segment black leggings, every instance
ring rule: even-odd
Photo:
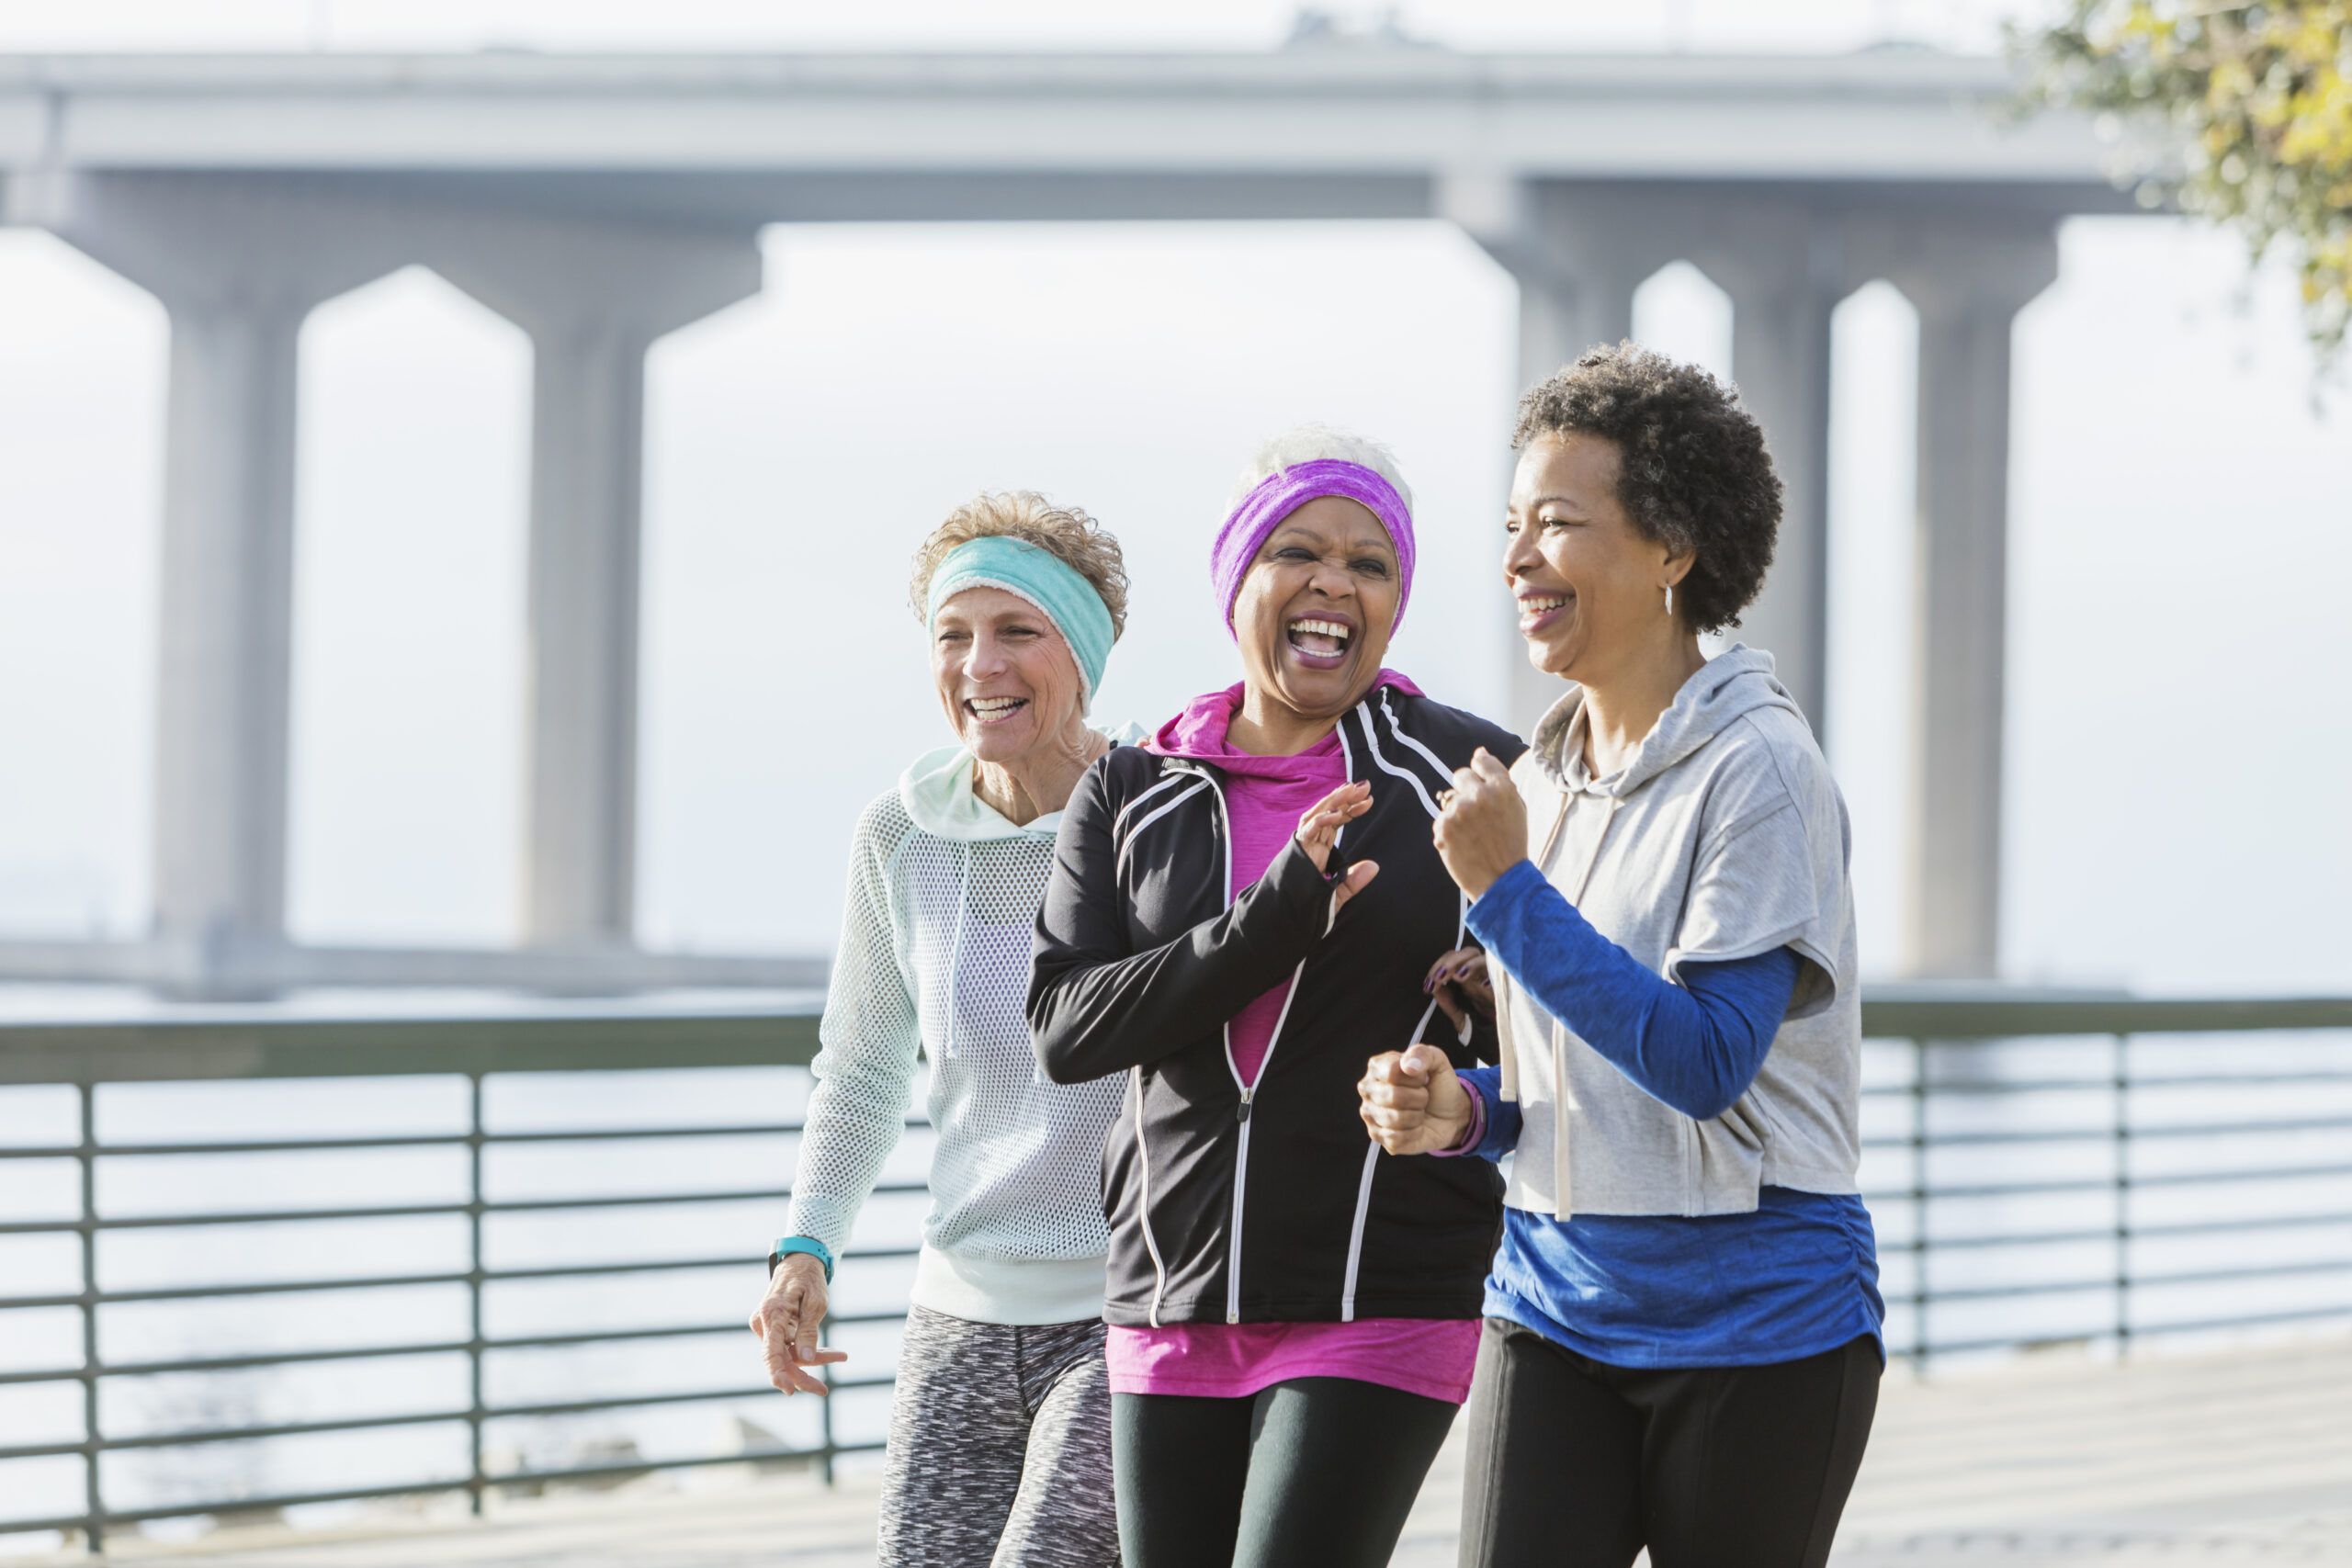
[[[1124,1568],[1382,1568],[1389,1560],[1418,1492],[1456,1413],[1453,1404],[1345,1378],[1306,1378],[1283,1382],[1248,1398],[1114,1393],[1112,1448]]]
[[[1460,1562],[1467,1568],[1626,1568],[1645,1545],[1654,1568],[1821,1568],[1860,1464],[1875,1407],[1882,1357],[1871,1337],[1798,1361],[1747,1367],[1651,1371],[1611,1368],[1569,1350],[1513,1322],[1487,1319],[1472,1393]]]

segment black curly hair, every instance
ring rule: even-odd
[[[1619,500],[1631,522],[1645,536],[1696,556],[1674,596],[1678,615],[1700,633],[1738,625],[1738,615],[1755,600],[1772,560],[1783,492],[1758,423],[1739,403],[1736,391],[1702,368],[1626,343],[1594,348],[1523,395],[1512,437],[1514,451],[1541,437],[1579,434],[1610,440],[1620,450]]]

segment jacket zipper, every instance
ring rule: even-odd
[[[1238,1132],[1229,1221],[1227,1323],[1238,1324],[1242,1248],[1244,1236],[1246,1184],[1256,1082],[1244,1083],[1234,1057],[1229,1021],[1223,1029],[1226,1062],[1240,1096],[1236,1109]],[[1222,880],[1223,908],[1232,907],[1232,833],[1229,812],[1222,789],[1208,773],[1200,773],[1216,802],[1224,850]],[[1304,958],[1294,970],[1284,1001],[1259,1065],[1257,1078],[1261,1082],[1295,997],[1305,966]]]
[[[1138,1212],[1142,1235],[1154,1270],[1154,1286],[1148,1314],[1148,1325],[1157,1330],[1160,1325],[1159,1314],[1166,1286],[1166,1271],[1151,1226],[1149,1213],[1150,1198],[1150,1179],[1148,1146],[1144,1134],[1144,1100],[1141,1066],[1131,1069],[1137,1162],[1141,1186]]]

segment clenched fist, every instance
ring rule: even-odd
[[[1419,1043],[1402,1053],[1391,1052],[1371,1058],[1359,1086],[1361,1115],[1374,1141],[1393,1155],[1417,1154],[1453,1148],[1468,1131],[1472,1102],[1443,1052],[1431,1044]]]
[[[1528,857],[1528,825],[1524,803],[1508,768],[1484,748],[1478,749],[1468,766],[1455,770],[1453,785],[1439,795],[1441,813],[1433,827],[1433,839],[1448,871],[1460,888],[1475,899],[1510,867]]]

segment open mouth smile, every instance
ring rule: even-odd
[[[1293,618],[1286,630],[1286,643],[1298,661],[1310,669],[1329,670],[1340,668],[1354,637],[1354,629],[1347,622],[1323,615]]]
[[[1535,637],[1562,621],[1574,608],[1577,597],[1573,592],[1563,591],[1558,592],[1522,592],[1518,597],[1520,609],[1519,628],[1524,637]]]
[[[966,700],[962,705],[981,725],[990,725],[1005,721],[1028,705],[1029,699],[1017,697],[978,697]]]

